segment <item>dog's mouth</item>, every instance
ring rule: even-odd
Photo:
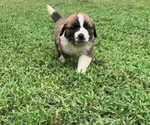
[[[82,46],[88,43],[85,41],[74,41],[76,42],[71,42],[73,45],[78,46]]]

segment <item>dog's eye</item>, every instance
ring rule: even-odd
[[[66,28],[69,30],[74,30],[78,28],[74,26],[73,26],[69,27]]]
[[[92,29],[92,27],[88,26],[87,25],[86,29]]]
[[[89,29],[89,30],[93,28],[88,24],[89,23],[85,21],[83,26],[85,27],[83,28]]]
[[[78,23],[79,22],[77,22],[73,23],[70,27],[67,28],[71,30],[72,30],[76,29],[80,27]]]
[[[88,26],[84,27],[88,30],[92,30],[94,28],[89,26]]]
[[[73,30],[74,28],[75,30],[75,26],[72,25],[72,26],[67,29]]]

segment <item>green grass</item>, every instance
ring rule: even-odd
[[[150,125],[150,7],[150,1],[148,0],[95,0],[87,2],[84,0],[68,0],[68,2],[64,2],[60,0],[0,0],[0,125],[85,125]],[[55,57],[55,51],[53,39],[53,23],[48,14],[46,8],[46,4],[50,4],[59,12],[63,15],[69,14],[80,11],[88,13],[93,19],[95,21],[98,37],[95,42],[93,60],[88,69],[87,73],[84,75],[76,73],[76,64],[69,61],[63,64],[58,61]]]

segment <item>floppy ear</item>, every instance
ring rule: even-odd
[[[65,30],[65,23],[61,30],[60,35],[61,36],[62,36]]]
[[[93,32],[95,39],[97,36],[96,30],[94,25],[94,34]]]

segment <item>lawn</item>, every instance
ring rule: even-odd
[[[0,0],[0,125],[150,125],[150,0],[68,0],[64,1],[60,0]],[[47,13],[46,5],[48,4],[52,5],[57,11],[63,15],[65,15],[81,11],[89,14],[94,20],[98,36],[95,42],[93,59],[85,75],[76,72],[76,63],[69,61],[69,60],[64,63],[59,62],[56,58],[53,36],[54,23]]]

